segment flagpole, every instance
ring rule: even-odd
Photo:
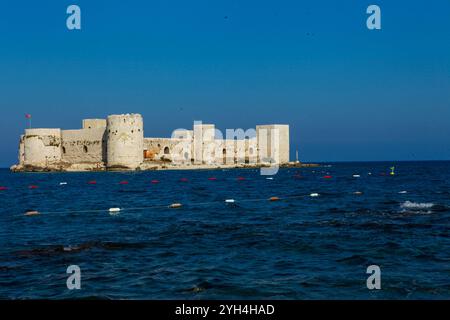
[[[28,121],[28,128],[31,129],[32,127],[32,118],[31,114],[26,114],[25,116]]]

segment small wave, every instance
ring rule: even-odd
[[[342,258],[335,260],[340,263],[344,263],[354,265],[364,265],[368,263],[368,260],[364,257],[360,255],[353,255]]]
[[[408,201],[406,201],[401,204],[401,208],[406,209],[414,209],[418,210],[429,209],[434,208],[432,207],[436,205],[433,203],[420,203]]]
[[[124,193],[139,194],[145,193],[148,191],[146,190],[128,190],[122,189],[117,191],[120,193]]]
[[[20,267],[16,266],[6,266],[0,265],[0,272],[15,271],[13,270],[20,269]]]
[[[449,206],[441,205],[438,204],[433,206],[433,211],[438,212],[445,212],[450,210]]]
[[[448,206],[429,202],[421,203],[408,201],[404,201],[400,206],[402,210],[402,212],[411,213],[423,213],[428,214],[440,212],[446,212],[450,210]]]
[[[123,249],[123,250],[130,249],[140,249],[145,247],[147,245],[144,243],[132,243],[110,242],[91,241],[77,245],[66,246],[62,245],[54,245],[45,247],[37,248],[33,248],[29,250],[20,250],[15,253],[21,256],[48,256],[55,255],[63,253],[75,253],[92,249],[118,250]]]

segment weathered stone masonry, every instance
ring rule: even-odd
[[[144,138],[144,124],[142,116],[138,114],[109,115],[107,119],[84,119],[82,129],[75,130],[47,129],[27,129],[20,138],[19,151],[19,164],[12,167],[12,171],[75,171],[98,170],[142,170],[166,167],[227,166],[251,164],[276,163],[283,164],[289,162],[289,125],[272,125],[256,126],[255,136],[229,140],[225,139],[217,139],[215,135],[215,126],[211,124],[195,124],[193,130],[175,130],[171,138]]]

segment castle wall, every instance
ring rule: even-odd
[[[106,162],[106,127],[97,127],[99,128],[75,130],[62,130],[62,161],[72,164],[91,163],[97,163]]]
[[[143,121],[142,116],[138,114],[128,114],[124,115],[112,115],[108,117],[107,122],[107,166],[110,168],[119,167],[123,167],[131,169],[136,169],[143,163],[144,157],[144,144]]]
[[[282,164],[289,162],[289,125],[262,125],[256,127],[257,135],[258,150],[259,152],[258,157],[258,161],[265,163],[269,162]]]
[[[192,130],[180,129],[178,129],[173,131],[172,136],[171,138],[178,139],[184,139],[193,140],[194,135],[194,131]]]
[[[257,159],[257,141],[255,137],[254,139],[236,140],[213,140],[203,145],[202,156],[203,163],[208,164],[217,164],[256,163]],[[144,138],[144,152],[146,161],[165,161],[177,160],[183,163],[191,163],[194,155],[193,144],[192,139],[149,138]],[[177,157],[175,160],[173,157]]]
[[[24,135],[21,135],[20,139],[19,148],[19,158],[18,156],[19,161],[19,165],[23,165],[25,161],[25,154]]]
[[[214,150],[215,146],[215,125],[211,124],[194,124],[193,137],[193,158],[195,164],[199,164],[210,163],[211,161],[208,150]]]
[[[235,144],[235,140],[228,140],[224,139],[224,140],[217,139],[216,141],[215,139],[215,150],[216,150],[214,155],[215,161],[218,164],[234,164],[235,162],[235,155],[236,149]]]
[[[145,160],[150,161],[170,161],[186,163],[190,163],[192,158],[192,140],[188,139],[155,138],[144,138],[144,148]]]
[[[106,119],[84,119],[82,123],[82,128],[85,129],[91,129],[102,128],[106,128],[107,124],[107,123]]]
[[[258,159],[257,154],[258,156],[258,149],[257,142],[257,138],[255,137],[256,138],[248,139],[246,140],[245,147],[245,162],[248,163],[253,164],[257,163]]]
[[[244,164],[246,159],[246,150],[247,140],[235,140],[235,160],[237,164]]]
[[[216,148],[215,156],[215,160],[217,164],[239,164],[250,163],[254,164],[257,163],[257,141],[255,137],[251,139],[233,139],[215,140]]]
[[[61,129],[26,129],[23,141],[23,151],[24,155],[23,159],[25,165],[40,166],[44,166],[61,161]]]

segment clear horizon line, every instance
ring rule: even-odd
[[[326,161],[300,161],[301,163],[308,164],[319,164],[340,163],[365,163],[384,162],[443,162],[450,161],[450,159],[443,159],[435,160],[437,159],[432,160],[426,159],[424,160],[346,160]],[[7,167],[1,167],[0,165],[0,169],[7,169],[9,170],[11,166]],[[293,162],[295,161],[290,161]]]

